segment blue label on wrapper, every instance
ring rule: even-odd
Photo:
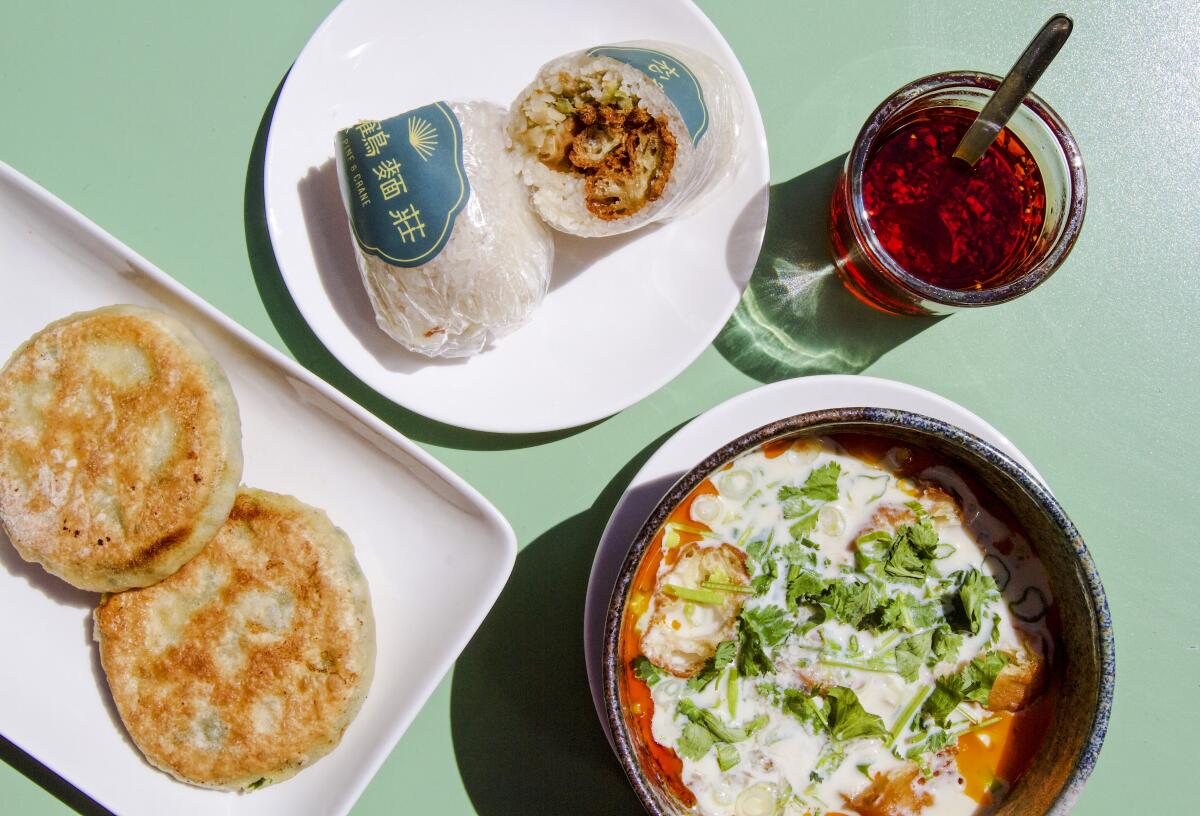
[[[617,46],[603,46],[590,49],[587,55],[610,57],[638,69],[662,89],[677,109],[687,129],[693,144],[698,143],[709,127],[708,111],[700,83],[694,75],[682,62],[667,54],[649,49]]]
[[[399,267],[416,267],[429,262],[442,250],[451,235],[456,217],[467,203],[471,191],[462,158],[462,135],[459,121],[445,104],[439,102],[384,120],[362,122],[339,133],[345,198],[355,239],[362,250]]]

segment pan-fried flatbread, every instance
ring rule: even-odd
[[[182,323],[160,312],[133,306],[115,306],[69,316],[44,328],[18,349],[0,373],[0,520],[20,555],[78,587],[96,591],[113,591],[151,584],[175,572],[211,540],[231,508],[242,473],[240,424],[236,402],[221,367]]]
[[[348,538],[323,513],[292,498],[255,490],[242,490],[227,522],[204,552],[159,584],[106,597],[95,612],[95,634],[112,695],[130,736],[152,764],[183,781],[218,788],[253,789],[288,778],[332,750],[359,709],[372,679],[375,653],[374,623],[368,589]]]

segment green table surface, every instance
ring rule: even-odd
[[[737,52],[757,95],[770,143],[772,206],[764,250],[746,298],[716,342],[670,385],[618,415],[579,431],[527,437],[492,436],[439,425],[381,400],[339,366],[308,331],[281,283],[265,232],[261,180],[264,143],[276,88],[333,0],[76,3],[6,0],[0,17],[0,158],[52,191],[239,322],[296,358],[431,451],[490,498],[513,524],[522,547],[512,578],[486,622],[363,794],[354,814],[640,813],[594,716],[584,670],[581,629],[585,586],[596,542],[626,483],[671,430],[714,405],[763,383],[812,373],[865,373],[918,385],[955,400],[991,422],[1031,458],[1084,534],[1104,579],[1114,619],[1119,669],[1115,709],[1101,759],[1075,812],[1123,815],[1149,803],[1160,813],[1194,812],[1196,736],[1200,731],[1200,551],[1196,531],[1200,450],[1193,423],[1200,391],[1200,280],[1194,190],[1200,183],[1200,22],[1184,2],[831,3],[702,1],[701,5]],[[1090,192],[1085,227],[1070,258],[1050,282],[1014,304],[936,321],[884,317],[858,307],[828,278],[816,297],[799,303],[779,299],[775,276],[829,268],[822,242],[826,201],[836,167],[868,113],[889,91],[918,76],[961,67],[1003,73],[1043,20],[1060,9],[1074,15],[1075,34],[1037,88],[1070,124],[1085,156]],[[0,741],[0,812],[25,814],[103,811],[10,745]],[[0,285],[23,272],[0,268]]]

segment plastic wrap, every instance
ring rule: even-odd
[[[670,43],[639,41],[600,46],[560,57],[542,66],[535,79],[514,102],[508,118],[509,147],[517,155],[534,210],[553,228],[580,236],[613,235],[683,214],[701,204],[735,168],[738,160],[738,135],[743,107],[735,84],[714,60],[698,52]],[[663,124],[669,135],[661,151],[620,150],[622,127],[608,127],[604,108],[642,108],[655,122],[648,127],[659,136]],[[593,123],[590,108],[601,108],[601,119]],[[602,156],[598,167],[579,167]],[[663,157],[673,151],[671,163]]]
[[[485,102],[436,103],[379,122],[363,122],[339,132],[337,142],[338,175],[354,234],[358,265],[380,327],[407,349],[429,356],[468,357],[522,325],[546,294],[553,258],[552,234],[531,212],[513,157],[504,143],[505,110]]]

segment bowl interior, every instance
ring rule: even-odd
[[[609,719],[622,765],[647,809],[656,816],[672,816],[686,811],[662,781],[642,766],[644,751],[626,721],[620,690],[620,631],[633,576],[654,537],[673,509],[690,491],[731,459],[763,443],[786,436],[862,433],[882,436],[932,452],[985,487],[1017,518],[1045,567],[1062,625],[1052,663],[1058,695],[1052,719],[1038,754],[996,812],[997,816],[1067,813],[1093,766],[1104,736],[1111,701],[1115,669],[1108,609],[1096,569],[1076,529],[1045,487],[1005,455],[963,430],[925,416],[887,409],[855,408],[812,412],[767,425],[730,442],[686,474],[655,508],[632,546],[615,589],[605,628],[605,693]]]

